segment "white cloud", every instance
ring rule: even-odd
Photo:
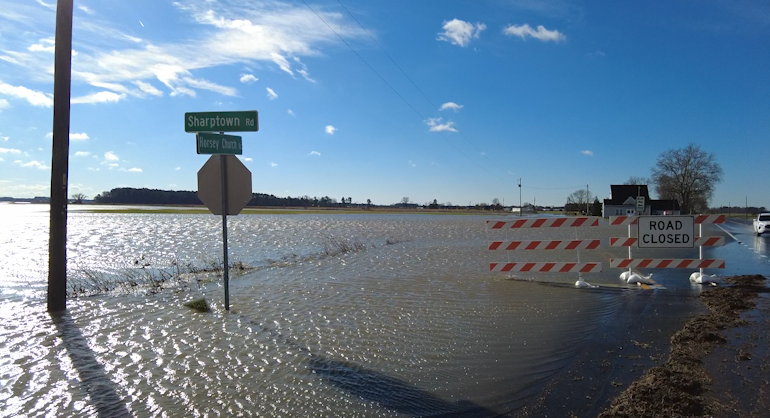
[[[455,18],[453,20],[444,22],[443,28],[445,32],[439,33],[437,40],[443,40],[459,46],[464,47],[468,45],[472,39],[479,38],[480,32],[486,29],[486,25],[482,23],[476,23],[475,25]]]
[[[191,77],[184,77],[183,80],[185,82],[191,87],[213,91],[227,96],[237,96],[237,90],[234,88],[220,85],[209,81],[204,79],[198,79]]]
[[[321,153],[317,151],[311,151],[309,155],[311,156],[315,155],[317,156],[321,156]]]
[[[317,81],[310,77],[307,65],[301,62],[300,58],[298,57],[294,57],[294,61],[301,65],[301,69],[297,70],[297,72],[301,75],[308,81],[315,83]]]
[[[43,52],[54,53],[55,51],[55,45],[34,44],[28,47],[28,51],[35,52]]]
[[[243,83],[252,83],[258,81],[258,77],[257,79],[253,74],[242,74],[240,78],[240,82]]]
[[[139,80],[131,82],[135,85],[144,93],[156,96],[162,96],[163,92],[158,89],[150,84]]]
[[[57,10],[56,9],[56,4],[50,4],[46,3],[41,0],[37,0],[37,3],[53,11]]]
[[[94,13],[95,12],[86,6],[78,6],[78,10],[79,9],[90,15],[93,15]]]
[[[89,139],[89,136],[85,133],[70,133],[68,138],[72,141],[76,141],[85,140]]]
[[[253,161],[253,158],[247,157],[246,157],[242,159],[245,160],[243,161],[249,162]]]
[[[0,136],[0,140],[4,141],[2,142],[7,142],[10,138],[11,137],[5,136]]]
[[[79,151],[75,153],[75,156],[80,157],[89,156],[91,153],[87,151]]]
[[[294,75],[291,69],[290,63],[285,59],[282,55],[275,52],[270,53],[271,60],[276,63],[279,67],[282,70],[293,76]]]
[[[0,162],[4,162],[4,159],[2,158],[0,158]]]
[[[1,111],[10,107],[10,106],[9,102],[5,99],[0,99],[0,111]]]
[[[566,36],[556,30],[547,30],[541,25],[537,26],[537,30],[533,30],[528,24],[518,26],[514,25],[507,26],[503,31],[506,35],[517,36],[524,39],[528,36],[545,42],[550,41],[557,42],[566,40]]]
[[[111,151],[109,151],[104,154],[104,157],[107,162],[108,161],[119,161],[119,160],[118,156]]]
[[[16,149],[14,149],[0,148],[0,154],[20,154],[21,152],[20,150]]]
[[[428,126],[430,126],[430,131],[435,132],[447,131],[454,132],[458,132],[457,128],[453,128],[454,122],[448,121],[445,123],[441,123],[443,118],[430,118],[425,121]]]
[[[177,171],[181,170],[181,167],[176,167],[175,170]]]
[[[592,156],[594,155],[593,151],[588,150],[584,150],[580,152],[585,155]]]
[[[32,90],[22,86],[13,86],[0,81],[0,94],[3,94],[26,100],[34,106],[52,107],[53,99],[52,95]]]
[[[457,111],[465,106],[459,105],[453,102],[448,102],[441,105],[440,110],[441,111],[448,109],[453,109],[451,110]]]
[[[273,162],[271,162],[270,165],[272,167],[277,167],[278,165],[277,163]]]
[[[338,130],[337,128],[331,125],[327,125],[325,128],[325,132],[328,134],[333,135],[336,130]]]
[[[606,55],[603,51],[599,50],[596,51],[591,53],[586,54],[587,57],[605,57]]]
[[[411,167],[417,167],[417,164],[415,163],[411,160],[409,160],[408,163]]]
[[[292,65],[301,68],[300,75],[312,81],[305,65],[293,58],[323,55],[324,48],[341,42],[335,33],[327,28],[328,23],[344,39],[354,39],[367,36],[366,32],[345,15],[336,11],[312,10],[302,4],[292,4],[281,1],[241,2],[220,2],[208,0],[190,0],[182,2],[171,2],[177,13],[174,19],[191,22],[194,26],[188,34],[149,42],[115,28],[114,24],[103,19],[91,18],[79,22],[81,49],[77,60],[73,60],[73,81],[78,81],[126,84],[141,81],[147,82],[156,79],[168,87],[170,95],[186,95],[194,97],[197,89],[206,89],[230,96],[237,94],[235,89],[199,79],[197,71],[211,68],[263,62],[270,63],[289,75],[295,76]],[[51,58],[27,51],[28,43],[14,51],[12,46],[3,46],[0,59],[12,64],[36,81],[50,83]],[[40,26],[39,33],[50,33],[33,11],[12,18],[29,26]],[[0,12],[6,18],[6,10]]]
[[[130,172],[140,172],[144,171],[140,168],[131,168],[126,171]]]
[[[117,94],[113,92],[106,91],[102,91],[96,93],[71,99],[71,104],[89,104],[100,103],[117,102],[122,99],[126,97],[125,93],[121,94]]]
[[[48,169],[49,167],[37,161],[30,161],[30,162],[22,164],[20,165],[23,167],[28,167],[42,169]]]
[[[291,116],[296,116],[294,112],[291,109],[287,109],[287,114],[289,114]]]
[[[278,96],[273,89],[272,89],[268,87],[266,88],[268,97],[272,100],[276,99]]]

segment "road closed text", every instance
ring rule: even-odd
[[[654,247],[663,248],[694,248],[694,236],[693,217],[689,216],[640,216],[638,220],[638,248],[650,248]]]

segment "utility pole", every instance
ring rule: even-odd
[[[519,207],[520,211],[519,210],[519,215],[522,216],[522,210],[523,212],[522,203],[522,194],[521,190],[522,186],[521,180],[522,180],[520,177],[518,184],[519,189],[520,193],[520,203]]]
[[[586,216],[588,216],[590,212],[589,211],[590,194],[589,193],[589,186],[587,183],[586,190]]]
[[[73,0],[58,0],[56,12],[53,122],[50,205],[49,262],[47,301],[49,312],[60,312],[66,310],[66,245],[68,173],[70,114],[72,29],[73,21]]]

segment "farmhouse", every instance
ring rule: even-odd
[[[647,185],[611,185],[611,190],[610,199],[604,199],[603,203],[602,212],[604,218],[608,218],[612,216],[650,215],[680,215],[680,207],[678,201],[674,200],[654,200],[650,199]],[[643,197],[645,202],[644,211],[637,213],[636,204],[638,197]]]

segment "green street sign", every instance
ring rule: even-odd
[[[238,136],[220,134],[204,133],[196,133],[196,148],[198,154],[215,154],[238,155],[242,155],[242,138]]]
[[[258,114],[256,110],[254,111],[239,111],[217,112],[189,112],[185,113],[185,132],[254,132],[258,131]]]

